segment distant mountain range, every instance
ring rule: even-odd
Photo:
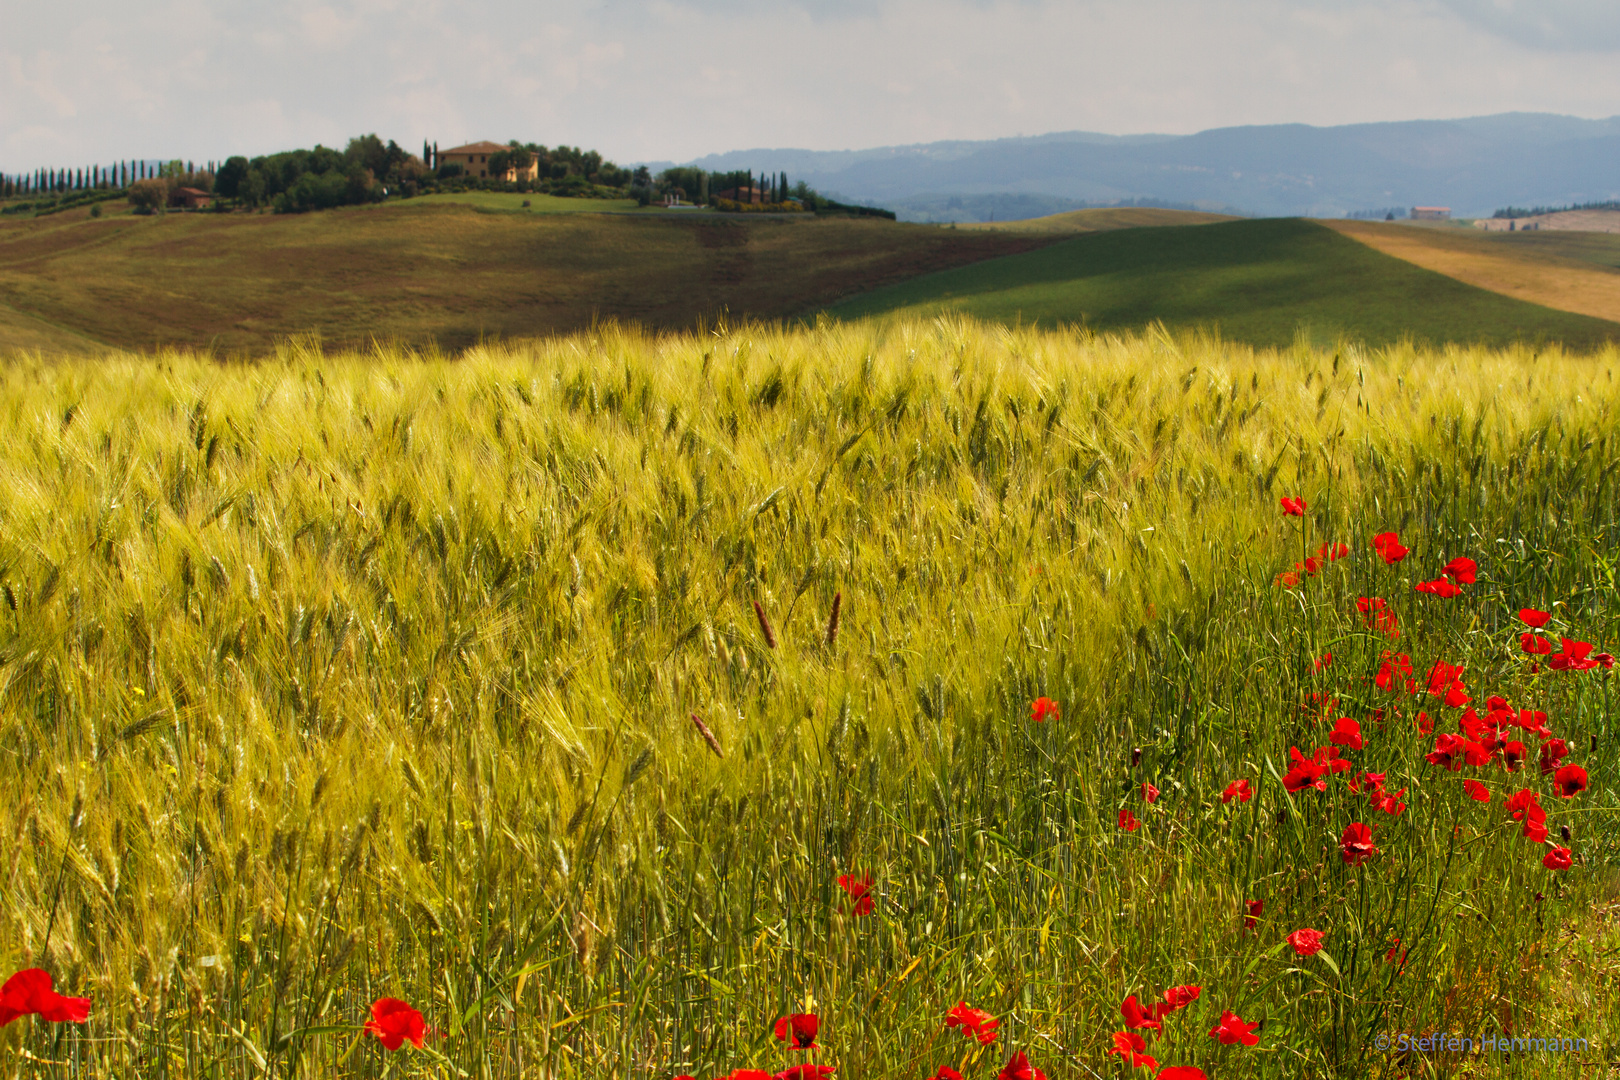
[[[1137,204],[1186,207],[1265,216],[1341,217],[1349,213],[1419,205],[1450,206],[1458,216],[1485,216],[1504,206],[1548,206],[1620,199],[1620,116],[1598,121],[1550,114],[1510,113],[1458,120],[1394,122],[1321,127],[1296,124],[1221,128],[1184,136],[1115,136],[1078,132],[982,141],[955,141],[854,151],[759,149],[710,155],[689,164],[712,170],[781,171],[835,197],[894,208],[905,220],[966,221],[1025,218],[1090,205]]]

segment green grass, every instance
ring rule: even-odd
[[[0,368],[0,787],[0,969],[46,966],[65,992],[95,997],[86,1028],[24,1019],[0,1030],[5,1076],[300,1076],[707,1077],[793,1061],[769,1035],[775,1017],[808,1008],[823,1018],[817,1056],[849,1080],[917,1080],[947,1063],[987,1080],[1016,1048],[1055,1077],[1128,1074],[1107,1052],[1123,998],[1196,983],[1203,996],[1150,1040],[1159,1061],[1263,1078],[1411,1075],[1374,1040],[1390,1032],[1525,1030],[1587,1037],[1599,1062],[1620,1048],[1611,919],[1620,895],[1613,674],[1530,672],[1518,648],[1518,607],[1554,611],[1553,629],[1616,651],[1616,353],[1334,348],[1261,352],[1199,336],[1104,337],[942,320],[649,336],[616,328],[433,360],[390,347],[334,355],[291,344],[265,363],[225,365],[185,353],[14,358]],[[1370,684],[1387,649],[1465,664],[1470,693],[1545,710],[1593,784],[1567,802],[1534,769],[1445,771],[1425,762],[1418,710],[1454,729],[1458,712]],[[1377,811],[1333,775],[1326,791],[1284,792],[1290,747],[1319,747],[1334,715],[1359,718],[1368,744],[1346,755],[1406,791],[1403,815]],[[409,999],[445,1037],[392,1058],[357,1030],[373,998]],[[1576,867],[1553,874],[1500,805],[1517,788],[1540,791],[1555,841],[1567,826]],[[1412,591],[1459,553],[1479,560],[1479,582],[1448,602]],[[959,999],[1000,1017],[1000,1041],[984,1050],[941,1025]],[[1322,541],[1347,541],[1351,554],[1292,590],[1274,579]],[[1227,1007],[1264,1024],[1259,1047],[1222,1047],[1205,1035]],[[1360,868],[1342,864],[1336,840],[1350,821],[1370,823],[1382,854]],[[1354,614],[1358,596],[1388,597],[1403,636],[1387,641]],[[1478,1076],[1547,1076],[1569,1058],[1471,1063]],[[836,877],[871,873],[876,910],[852,918]],[[1413,553],[1397,567],[1370,557],[1369,535],[1396,528]],[[1300,926],[1327,932],[1327,958],[1294,959],[1283,937]],[[1253,802],[1222,805],[1217,794],[1237,777],[1255,785]],[[1464,775],[1491,788],[1488,808],[1462,796]],[[1062,716],[1032,724],[1035,697],[1055,698]],[[1279,495],[1306,497],[1308,517],[1283,518]],[[1404,972],[1382,961],[1394,936],[1410,954]],[[1243,901],[1259,898],[1265,917],[1245,933]],[[688,717],[712,728],[725,755],[711,753]]]
[[[1545,308],[1475,288],[1377,252],[1318,225],[1298,219],[1267,219],[1185,227],[1134,229],[1076,238],[1036,251],[929,275],[832,304],[829,313],[846,318],[892,313],[906,317],[953,311],[1002,322],[1082,323],[1099,330],[1140,328],[1157,320],[1172,328],[1215,327],[1224,337],[1264,346],[1288,345],[1303,327],[1321,341],[1343,336],[1379,346],[1410,337],[1422,341],[1487,343],[1560,341],[1572,348],[1589,348],[1620,337],[1620,324]]]

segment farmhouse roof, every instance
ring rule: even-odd
[[[193,196],[208,197],[212,197],[211,193],[194,187],[181,187],[176,190],[181,193]]]
[[[1448,207],[1430,206],[1417,206],[1412,209],[1416,211],[1442,211],[1449,212],[1450,208]]]
[[[442,154],[489,154],[510,150],[511,146],[485,140],[474,143],[451,148],[441,151]]]

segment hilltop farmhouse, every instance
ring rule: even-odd
[[[466,176],[483,178],[492,175],[489,170],[489,160],[492,155],[509,151],[509,146],[487,140],[439,151],[436,156],[436,165],[456,164],[461,166]],[[537,180],[539,175],[539,162],[532,157],[529,165],[522,169],[509,165],[501,177],[510,183],[520,179]]]

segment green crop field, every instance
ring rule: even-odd
[[[1546,308],[1469,285],[1372,250],[1318,224],[1298,219],[1265,219],[1184,227],[1122,230],[1071,239],[1036,251],[921,277],[847,299],[828,308],[835,316],[850,317],[888,313],[911,316],[953,311],[1002,322],[1081,323],[1096,329],[1139,328],[1157,319],[1172,328],[1215,327],[1225,337],[1260,345],[1287,345],[1302,331],[1324,342],[1344,335],[1376,346],[1409,337],[1430,343],[1465,342],[1492,344],[1551,341],[1585,349],[1620,337],[1620,323]]]
[[[0,368],[0,974],[39,967],[79,1006],[20,996],[0,1035],[0,1073],[12,1077],[670,1077],[1009,1078],[1129,1077],[1151,1057],[1163,1078],[1599,1075],[1620,1056],[1620,738],[1614,681],[1619,352],[1306,344],[1273,351],[1156,329],[1142,337],[987,324],[954,317],[654,334],[615,328],[430,358],[385,346],[343,353],[290,343],[262,362],[227,364],[190,352],[12,355]],[[432,1032],[391,1052],[361,1028],[379,997],[418,1008]],[[1543,1042],[1508,1050],[1403,1044],[1433,1032]],[[778,1019],[815,1016],[814,1035],[777,1040]]]

